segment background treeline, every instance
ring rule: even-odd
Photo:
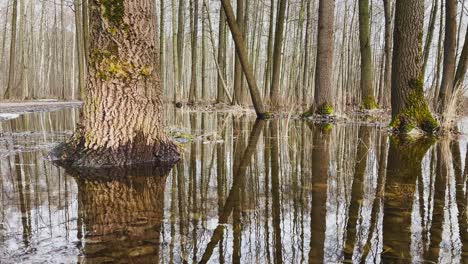
[[[0,0],[0,97],[14,99],[53,98],[66,99],[79,99],[85,83],[86,73],[86,58],[93,52],[89,50],[89,21],[87,0]],[[251,104],[248,87],[236,58],[235,48],[220,1],[204,0],[157,0],[155,13],[158,17],[158,42],[161,48],[161,67],[166,101],[215,102],[235,103],[246,106]],[[291,106],[306,105],[313,96],[317,42],[318,0],[239,0],[231,1],[244,37],[246,49],[263,98],[268,102],[272,93],[272,73],[279,77],[277,93],[282,105]],[[335,47],[333,69],[333,97],[336,101],[336,111],[340,112],[362,105],[360,35],[360,0],[336,0],[335,5],[334,38]],[[372,85],[370,89],[380,106],[389,107],[394,4],[393,0],[370,0],[368,4],[370,49]],[[441,0],[425,0],[425,23],[423,41],[423,51],[426,95],[430,98],[435,98],[442,81],[446,6],[449,1]],[[456,63],[460,60],[466,34],[468,9],[465,0],[456,0]],[[276,43],[282,39],[284,44],[275,50]]]

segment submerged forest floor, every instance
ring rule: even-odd
[[[67,108],[78,108],[82,106],[83,102],[79,101],[60,101],[52,99],[50,100],[23,101],[0,101],[0,121],[15,118],[19,115],[27,113],[44,112],[49,112],[56,111]],[[329,117],[314,116],[308,119],[316,122],[326,122],[334,123],[338,122],[365,123],[383,128],[387,127],[390,120],[391,110],[381,109],[366,111],[352,110],[345,114],[339,114],[335,116]],[[242,107],[237,105],[233,106],[226,104],[215,104],[209,103],[198,103],[194,106],[190,106],[183,104],[176,109],[180,111],[191,112],[216,112],[229,113],[237,116],[248,115],[255,115],[254,109]],[[274,114],[274,118],[297,119],[301,119],[300,115],[305,109],[298,107],[285,109]],[[468,116],[468,98],[466,97],[460,105],[460,113],[459,111],[460,120]],[[171,105],[172,103],[166,101],[165,105]]]

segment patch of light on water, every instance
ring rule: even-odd
[[[0,114],[0,122],[9,120],[17,118],[21,115],[19,114],[5,113],[1,113],[3,114]]]

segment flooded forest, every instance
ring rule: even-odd
[[[468,1],[462,0],[0,0],[0,263],[418,263],[468,263],[468,79]]]

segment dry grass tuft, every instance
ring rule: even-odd
[[[457,87],[450,98],[445,110],[440,118],[440,134],[448,134],[456,132],[456,123],[460,115],[463,115],[466,110],[464,107],[466,99],[465,95],[468,94],[468,85],[464,85],[466,86],[461,86]]]

